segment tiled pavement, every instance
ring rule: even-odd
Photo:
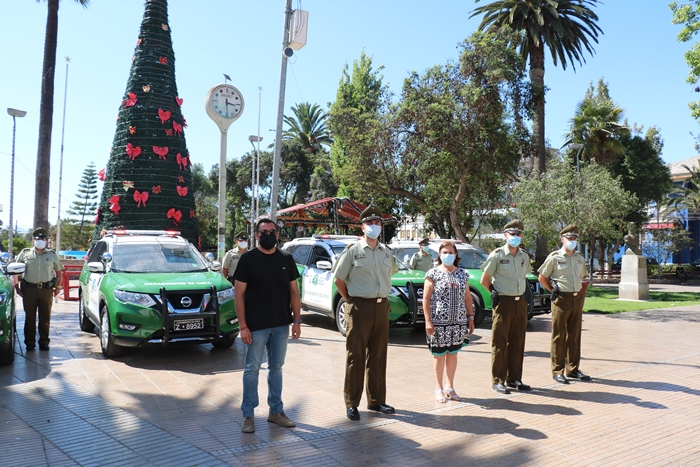
[[[464,402],[434,403],[431,359],[425,347],[423,334],[410,329],[391,329],[388,374],[388,402],[398,409],[393,417],[368,412],[361,407],[361,422],[346,419],[342,396],[344,342],[329,319],[305,313],[301,340],[290,343],[285,369],[284,410],[299,425],[293,430],[266,423],[266,391],[263,371],[260,388],[262,405],[256,413],[256,434],[242,434],[240,408],[243,346],[238,342],[230,351],[215,351],[206,346],[130,350],[117,360],[104,359],[96,336],[79,332],[76,302],[59,301],[54,307],[51,350],[27,352],[18,346],[14,365],[0,368],[0,466],[292,465],[317,466],[338,465],[497,465],[700,465],[700,306],[608,316],[585,314],[582,370],[594,376],[593,382],[560,386],[552,381],[549,369],[550,317],[535,317],[528,325],[524,379],[535,390],[501,397],[490,388],[490,329],[484,325],[460,355],[456,387]]]

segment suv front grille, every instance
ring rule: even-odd
[[[211,298],[211,293],[186,293],[168,292],[168,311],[171,313],[193,313],[206,311]]]

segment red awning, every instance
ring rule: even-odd
[[[654,223],[647,224],[643,227],[648,230],[653,229],[671,229],[675,228],[676,224],[672,222],[668,223]]]

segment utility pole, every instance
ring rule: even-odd
[[[61,142],[60,155],[59,178],[58,203],[57,204],[58,211],[56,229],[56,242],[55,249],[56,253],[60,255],[61,225],[61,210],[62,188],[63,157],[64,151],[65,118],[66,116],[67,91],[68,81],[68,74],[70,59],[67,55],[65,58],[66,62],[66,75],[64,93],[64,99],[63,114],[62,127]]]

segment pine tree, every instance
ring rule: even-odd
[[[175,77],[175,60],[167,11],[167,0],[146,0],[146,5],[124,98],[119,108],[116,131],[107,168],[93,239],[97,239],[102,229],[124,228],[129,229],[161,229],[176,230],[197,246],[199,234],[192,185],[191,162],[184,134],[186,123],[180,109],[182,101],[178,94]]]
[[[77,228],[77,234],[78,238],[82,238],[84,225],[85,227],[86,218],[92,219],[96,212],[98,205],[96,201],[98,197],[98,191],[97,184],[98,178],[94,163],[91,162],[88,167],[84,169],[82,177],[78,187],[76,198],[66,212],[70,215],[79,218],[76,220]]]

